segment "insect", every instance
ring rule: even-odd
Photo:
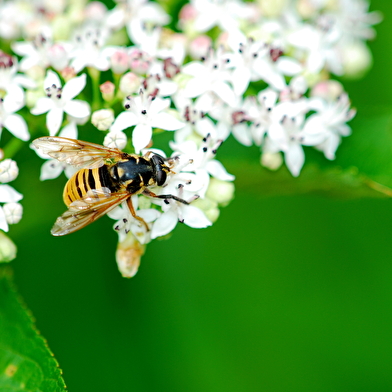
[[[68,181],[64,188],[63,197],[65,203],[68,208],[56,221],[51,231],[53,236],[62,236],[76,231],[95,221],[125,201],[133,217],[142,223],[148,231],[148,226],[142,218],[137,216],[132,203],[131,196],[137,194],[143,194],[150,197],[165,199],[173,199],[184,204],[190,203],[174,195],[158,195],[149,190],[148,186],[163,186],[169,173],[173,173],[174,159],[163,157],[150,151],[143,156],[125,153],[116,148],[109,148],[96,144],[83,141],[60,137],[42,137],[33,141],[34,146],[58,161],[72,165],[80,169]]]

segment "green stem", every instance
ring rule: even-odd
[[[102,99],[100,88],[100,71],[94,68],[88,67],[87,69],[92,81],[92,96],[93,94],[92,109],[93,111],[98,110],[101,106],[101,97]]]
[[[14,137],[9,141],[3,149],[4,153],[4,158],[13,158],[14,156],[20,149],[23,145],[24,143],[23,141],[19,139]]]

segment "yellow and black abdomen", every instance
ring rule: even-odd
[[[113,192],[116,190],[112,180],[107,165],[100,166],[102,167],[91,169],[82,169],[75,173],[68,181],[65,186],[63,193],[63,197],[64,203],[68,206],[73,202],[86,196],[89,191],[93,189],[99,189],[104,187],[108,188]]]

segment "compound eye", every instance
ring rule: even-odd
[[[151,160],[156,167],[160,167],[159,166],[164,164],[164,160],[163,159],[160,155],[156,154],[154,154],[151,158]]]
[[[157,184],[158,186],[162,186],[165,182],[167,177],[166,172],[162,170],[161,170],[156,173],[156,178]]]

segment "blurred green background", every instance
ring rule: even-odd
[[[213,227],[201,231],[179,225],[169,241],[155,241],[149,245],[138,274],[131,280],[123,279],[118,272],[114,256],[118,236],[111,229],[112,222],[106,217],[77,233],[61,238],[50,237],[50,229],[55,219],[64,209],[61,196],[65,178],[38,183],[41,161],[27,148],[16,156],[21,172],[13,186],[24,194],[24,217],[22,223],[11,228],[10,235],[19,247],[18,258],[13,262],[16,284],[36,319],[37,327],[46,338],[63,371],[66,384],[71,392],[145,391],[197,392],[204,391],[333,392],[392,391],[392,200],[338,200],[309,195],[301,196],[264,198],[247,189],[237,189],[235,198]],[[392,110],[391,1],[374,0],[370,8],[384,12],[384,22],[377,27],[378,37],[370,45],[374,55],[375,66],[363,80],[344,83],[359,114],[352,123],[353,129],[367,113],[383,108]],[[220,158],[227,162],[231,142],[221,147]]]

